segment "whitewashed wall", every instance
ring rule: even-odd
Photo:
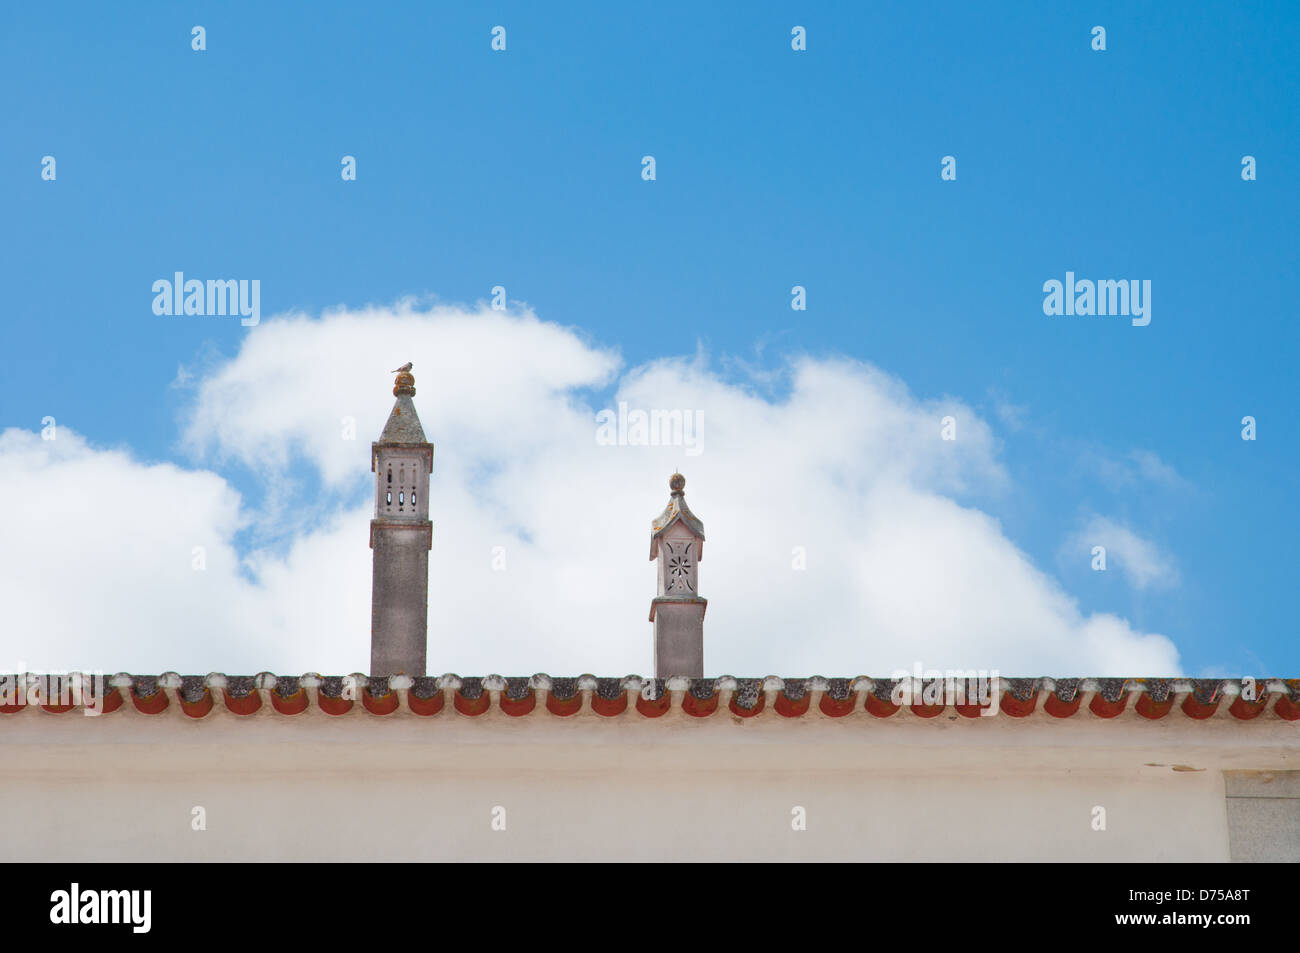
[[[834,720],[815,712],[790,720],[768,712],[747,721],[722,713],[698,720],[676,709],[656,720],[630,712],[611,720],[588,712],[562,719],[541,711],[515,719],[497,710],[472,718],[447,710],[435,716],[306,713],[289,717],[264,709],[244,718],[219,710],[197,721],[173,709],[152,717],[126,709],[96,718],[31,710],[0,716],[5,764],[0,776],[0,857],[8,861],[87,859],[302,860],[704,859],[769,860],[1229,860],[1230,851],[1224,770],[1275,771],[1300,768],[1297,726],[1272,717],[1195,721],[1175,714],[1154,723],[1128,713],[1109,722],[1090,715],[919,719],[905,711],[886,720],[861,712]],[[793,808],[805,808],[807,830],[792,830]],[[1105,808],[1106,831],[1093,830],[1094,806]],[[192,830],[193,808],[205,809],[206,830]],[[491,829],[496,807],[505,808],[505,831]]]

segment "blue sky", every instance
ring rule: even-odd
[[[619,12],[602,5],[289,5],[161,3],[5,8],[0,35],[0,199],[7,316],[0,331],[0,426],[34,430],[51,414],[97,445],[186,465],[176,368],[228,361],[252,332],[235,321],[159,319],[150,311],[152,281],[172,275],[260,278],[263,314],[390,303],[408,294],[473,305],[499,284],[545,320],[572,327],[633,365],[702,348],[722,374],[777,401],[789,379],[753,376],[799,355],[856,357],[899,377],[920,397],[956,396],[991,422],[1014,489],[960,497],[1000,520],[1005,534],[1092,611],[1112,612],[1173,639],[1189,672],[1300,674],[1293,606],[1298,561],[1296,323],[1300,10],[1289,4],[1011,4],[996,12],[965,4],[658,4]],[[1174,560],[1178,583],[1135,588],[1118,573],[1095,573],[1063,543],[1094,515],[1121,521]],[[1043,281],[1078,276],[1151,280],[1152,321],[1043,315]],[[251,497],[258,484],[234,467],[222,474]],[[808,311],[790,310],[791,286],[807,287]],[[357,181],[340,181],[341,156],[357,157]],[[941,156],[957,157],[957,181],[940,181]],[[1257,157],[1258,181],[1241,180],[1241,156]],[[507,51],[490,51],[490,29],[507,27]],[[192,25],[207,28],[207,51],[190,50]],[[790,50],[793,25],[807,27],[808,50]],[[43,155],[57,158],[57,181],[41,181]],[[657,181],[642,181],[640,158],[656,157]],[[1242,441],[1240,419],[1257,418],[1258,440]],[[1107,50],[1090,49],[1092,26],[1107,28]]]

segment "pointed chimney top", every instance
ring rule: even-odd
[[[410,372],[413,364],[409,362],[393,372],[397,375],[393,392],[397,399],[386,424],[377,443],[381,445],[423,445],[427,442],[412,400],[416,392],[414,377]]]
[[[659,541],[670,527],[680,521],[690,532],[702,542],[705,538],[703,522],[689,509],[684,498],[685,477],[679,473],[674,473],[669,479],[670,499],[666,508],[652,523],[652,532],[650,554],[650,560],[657,558]]]

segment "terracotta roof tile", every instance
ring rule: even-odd
[[[345,678],[342,676],[330,676],[324,678],[318,688],[319,693],[331,698],[340,698],[343,696],[345,687]]]
[[[207,679],[201,676],[183,676],[179,692],[182,700],[192,703],[201,701],[208,693]]]
[[[1054,680],[1054,694],[1064,703],[1069,703],[1074,702],[1078,694],[1081,679],[1075,678]]]
[[[442,693],[438,681],[438,677],[421,676],[413,679],[410,693],[421,700],[427,700]]]
[[[231,696],[237,698],[243,698],[254,692],[256,687],[256,679],[249,676],[232,676],[225,679],[224,690]],[[288,681],[286,678],[281,681]],[[296,679],[291,680],[296,683]]]
[[[724,712],[746,719],[757,717],[870,716],[888,719],[907,707],[911,715],[929,719],[949,710],[972,719],[988,712],[989,696],[968,694],[970,681],[955,679],[950,693],[942,681],[914,679],[830,678],[661,678],[534,675],[530,677],[391,676],[248,675],[118,675],[94,678],[75,674],[0,676],[0,713],[15,714],[35,705],[53,713],[98,706],[106,713],[123,708],[147,715],[163,714],[174,704],[183,714],[200,720],[220,711],[243,716],[260,713],[266,700],[271,714],[296,715],[314,707],[330,715],[407,713],[426,716],[449,712],[474,717],[496,709],[517,718],[543,712],[565,718],[587,710],[608,717],[622,716],[631,708],[645,718],[659,718],[676,708],[699,719]],[[1264,716],[1300,721],[1300,680],[1255,678],[1253,693],[1239,680],[1187,679],[996,678],[994,690],[1000,713],[1016,717],[1161,719],[1176,715],[1195,720],[1217,719],[1245,723]]]

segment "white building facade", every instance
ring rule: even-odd
[[[868,679],[646,679],[458,678],[185,677],[169,674],[156,678],[115,676],[100,697],[59,705],[58,687],[31,675],[0,713],[9,769],[0,775],[0,851],[7,860],[407,860],[488,861],[512,860],[1205,861],[1300,859],[1300,701],[1293,683],[1262,683],[1259,699],[1244,701],[1232,682],[1006,681],[994,715],[955,705],[891,705],[898,684]]]

